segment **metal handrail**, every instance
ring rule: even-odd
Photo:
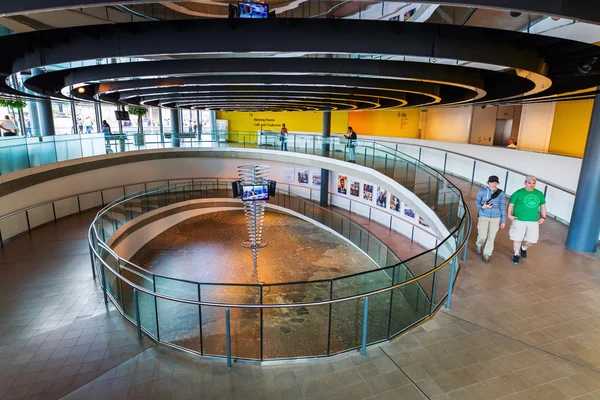
[[[140,197],[147,194],[152,194],[156,192],[163,192],[168,189],[162,188],[152,188],[153,192],[148,193],[141,191],[128,195],[126,198],[118,199],[114,201],[97,213],[96,217],[90,225],[90,230],[92,230],[95,237],[99,242],[117,261],[125,263],[139,270],[144,270],[144,269],[128,260],[121,257],[116,253],[100,239],[95,227],[96,221],[107,211],[112,207],[120,205],[132,199]],[[265,287],[311,283],[321,283],[334,281],[340,279],[367,274],[377,270],[375,269],[343,276],[339,278],[324,279],[305,281],[257,284],[214,283],[194,281],[163,276],[148,271],[149,274],[157,277],[190,283],[204,285],[219,285],[234,286],[257,287]],[[445,238],[434,247],[417,254],[405,260],[400,259],[394,252],[388,249],[400,262],[397,264],[386,267],[380,269],[394,268],[400,264],[404,264],[420,257],[428,253],[433,253],[437,251],[451,238],[458,232],[464,222],[467,215],[471,215],[468,212],[468,207],[465,203],[467,210],[453,231]],[[328,211],[341,217],[346,218],[343,214],[338,213],[332,209]],[[376,238],[378,237],[364,227],[360,227]],[[457,254],[461,251],[455,251]],[[452,256],[447,259],[454,258]]]
[[[141,291],[149,295],[167,300],[188,304],[203,306],[226,308],[282,308],[315,306],[332,304],[367,297],[399,288],[419,280],[436,272],[453,261],[454,258],[458,256],[466,244],[466,241],[448,258],[438,266],[418,276],[398,284],[366,293],[339,298],[314,302],[296,303],[270,303],[266,304],[238,303],[226,303],[198,301],[178,298],[155,292],[142,287],[130,281],[111,268],[100,256],[94,248],[91,237],[92,227],[91,225],[88,236],[88,241],[91,250],[100,262],[116,276],[121,280],[136,290]],[[467,227],[467,237],[470,232],[470,227]],[[115,252],[110,251],[112,255]],[[120,257],[116,256],[118,261]]]
[[[394,142],[386,141],[382,140],[382,142],[405,145],[418,147],[422,147],[430,149],[453,154],[459,156],[467,158],[479,162],[484,163],[518,174],[526,176],[530,174],[524,172],[515,170],[511,168],[494,163],[487,160],[482,159],[474,157],[457,152],[449,150],[437,148],[435,147],[409,143],[399,142]],[[538,179],[548,186],[562,191],[572,195],[576,195],[576,192],[572,190],[551,182],[549,182],[542,178]],[[524,149],[519,151],[525,151]],[[546,152],[541,154],[547,154]]]
[[[365,140],[377,143],[387,143],[395,145],[403,145],[426,148],[442,152],[449,153],[479,162],[484,163],[518,174],[528,176],[528,173],[520,171],[501,165],[489,161],[454,151],[426,145],[403,142],[397,142],[381,139],[369,139]],[[572,190],[551,182],[549,182],[542,178],[539,179],[548,186],[562,191],[572,195],[576,195],[576,192]],[[405,157],[410,158],[419,162],[424,165],[420,160],[399,150],[396,147],[395,151],[401,154]],[[261,133],[266,136],[279,136],[279,134],[267,132]],[[332,137],[343,139],[342,134],[332,134]],[[290,135],[297,135],[291,132],[290,132]],[[308,134],[298,134],[300,135],[304,135],[308,136]],[[432,167],[428,167],[434,170],[438,171]],[[549,153],[540,153],[544,155]],[[517,150],[520,151],[528,151],[526,150]],[[319,137],[317,134],[313,136]],[[533,152],[537,154],[541,152]],[[364,138],[359,140],[364,141]],[[571,158],[577,158],[576,156]]]
[[[114,201],[99,211],[90,226],[93,230],[96,239],[105,247],[109,250],[112,255],[120,261],[122,261],[133,267],[140,270],[144,269],[128,260],[122,258],[112,251],[109,246],[100,239],[98,233],[95,228],[96,221],[107,211],[116,206],[123,204],[128,201],[148,194],[152,194],[165,191],[170,190],[170,186],[166,187],[152,188],[153,192],[148,193],[144,190],[133,193],[123,198]],[[286,282],[270,284],[237,284],[211,283],[191,281],[182,279],[163,276],[147,271],[150,275],[168,279],[175,279],[179,281],[184,281],[190,283],[206,285],[250,286],[271,286],[307,283],[306,281],[300,282]],[[388,247],[374,234],[365,227],[360,226],[361,229],[371,235],[387,248],[392,255],[402,263],[405,262]],[[352,219],[334,210],[322,208],[330,213],[344,219],[348,219],[353,223]],[[418,254],[421,255],[435,250],[449,239],[452,234],[447,237],[435,247]],[[368,273],[376,270],[370,270],[344,276],[344,278]],[[309,283],[328,282],[333,279],[311,280]],[[175,188],[179,185],[183,185],[186,183],[176,183]],[[305,200],[298,196],[297,199]],[[391,265],[384,268],[391,268]],[[291,197],[291,193],[286,195]],[[413,260],[414,256],[408,260]]]

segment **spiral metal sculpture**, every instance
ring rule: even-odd
[[[265,200],[258,200],[256,201],[245,201],[244,206],[246,219],[246,223],[249,236],[249,240],[244,242],[243,245],[251,249],[253,257],[254,267],[257,268],[258,249],[264,247],[268,244],[262,240],[262,235],[264,218]],[[247,185],[268,185],[270,167],[262,165],[247,165],[243,166],[238,166],[238,173],[242,186]]]

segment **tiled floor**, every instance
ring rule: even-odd
[[[424,324],[390,342],[370,347],[364,360],[355,352],[327,359],[262,365],[237,363],[229,371],[224,362],[195,359],[137,340],[131,326],[110,307],[106,308],[90,272],[89,256],[84,238],[92,213],[68,218],[7,243],[0,257],[0,398],[59,398],[68,393],[67,398],[248,399],[508,399],[600,399],[600,256],[574,253],[563,246],[567,228],[551,219],[542,226],[540,243],[529,250],[529,257],[517,268],[508,261],[511,250],[507,230],[499,233],[491,264],[482,263],[473,251],[476,221],[469,245],[468,261],[463,264],[455,289],[451,310],[442,310]],[[477,189],[460,180],[459,184],[471,203]]]

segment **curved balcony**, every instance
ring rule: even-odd
[[[360,211],[351,209],[349,218],[320,206],[310,199],[279,192],[273,201],[338,233],[368,254],[380,268],[357,275],[321,282],[304,282],[284,285],[250,286],[239,288],[235,297],[203,297],[203,282],[161,281],[164,277],[153,275],[117,256],[105,242],[124,224],[143,214],[183,201],[209,197],[215,200],[229,196],[226,190],[227,182],[215,182],[208,192],[198,180],[157,189],[148,189],[122,198],[106,206],[97,216],[90,230],[90,248],[94,271],[99,277],[107,297],[145,333],[159,342],[199,354],[264,360],[268,359],[327,356],[391,338],[427,317],[446,300],[449,307],[452,285],[459,268],[459,255],[465,246],[471,224],[468,209],[459,190],[436,171],[417,160],[376,142],[360,140],[356,163],[375,170],[410,190],[431,209],[450,234],[431,249],[411,259],[401,260],[351,218]],[[320,328],[319,343],[328,343],[309,352],[293,346],[281,346],[281,338],[264,329],[265,317],[303,307],[321,311],[314,313]],[[325,139],[312,135],[296,135],[288,147],[292,151],[342,160],[348,159],[348,152],[345,141],[338,138]],[[30,215],[49,215],[46,222],[56,218],[57,205],[67,202],[81,204],[79,195],[13,213],[2,218],[0,225],[11,218],[13,227],[10,236],[25,232],[45,221],[38,218],[35,225],[30,222]],[[184,335],[172,332],[161,336],[161,322],[171,327],[178,325],[169,319],[179,312],[161,311],[160,303],[167,306],[166,310],[196,310],[198,319],[197,330],[193,329]],[[231,321],[238,321],[241,315],[253,315],[246,322],[257,333],[255,341],[246,354],[236,351],[235,337],[240,337],[240,331],[231,332]],[[213,317],[213,351],[186,344],[190,341],[178,339],[205,337],[201,314],[204,308]],[[273,300],[273,289],[289,294],[307,287],[316,288],[324,293],[309,303],[293,301],[295,296],[283,296],[284,302]],[[240,143],[199,143],[212,146],[258,147],[258,143],[250,143],[251,136],[244,136]],[[351,324],[354,333],[343,341],[332,340],[332,332],[348,330],[343,324]],[[182,147],[198,145],[197,141],[182,139]],[[290,337],[289,343],[303,343],[304,337]],[[145,148],[163,144],[146,140]],[[21,229],[14,229],[16,220],[21,221]],[[390,230],[395,221],[390,217]],[[163,334],[170,329],[163,326]]]

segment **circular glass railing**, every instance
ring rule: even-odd
[[[356,153],[357,163],[376,169],[409,188],[431,207],[452,233],[435,247],[407,260],[401,260],[373,234],[352,219],[327,208],[322,208],[312,200],[279,191],[270,202],[294,211],[339,233],[368,254],[377,265],[377,269],[339,278],[306,282],[267,284],[227,284],[211,282],[196,282],[154,274],[119,257],[106,244],[123,225],[141,215],[184,201],[198,199],[212,199],[204,207],[231,206],[231,202],[218,199],[232,198],[228,182],[191,182],[143,191],[115,201],[99,212],[90,229],[90,244],[94,268],[101,281],[106,300],[111,300],[125,316],[156,341],[198,354],[242,359],[265,360],[328,356],[392,338],[431,315],[444,300],[449,302],[452,285],[459,268],[459,254],[464,247],[470,228],[470,217],[459,190],[434,170],[407,156],[372,141],[367,145]],[[289,143],[288,148],[316,155],[325,155],[343,160],[348,156],[346,148],[341,140],[327,140],[307,135],[302,142]]]
[[[465,246],[471,224],[469,213],[460,191],[440,173],[417,160],[383,144],[359,139],[355,152],[356,163],[380,172],[415,193],[433,211],[451,234],[433,248],[409,260],[400,260],[374,237],[349,218],[320,208],[310,200],[289,194],[278,193],[281,205],[299,212],[315,213],[316,218],[331,212],[331,217],[315,221],[332,227],[368,253],[378,266],[377,270],[329,281],[251,287],[247,285],[220,295],[222,284],[165,280],[118,258],[105,242],[110,222],[116,227],[153,209],[196,197],[218,198],[217,194],[229,184],[222,182],[215,187],[192,184],[145,191],[112,203],[101,211],[90,230],[90,247],[94,268],[109,299],[142,331],[162,343],[200,354],[262,360],[303,357],[326,356],[391,338],[427,317],[445,300],[449,303],[453,280],[459,268],[459,255]],[[123,150],[155,149],[180,146],[184,148],[205,147],[209,148],[234,147],[276,149],[280,147],[279,135],[245,132],[229,132],[223,140],[203,141],[198,138],[175,135],[145,135],[144,144]],[[350,152],[345,139],[310,135],[289,135],[287,150],[348,161]],[[37,225],[38,214],[62,213],[58,201],[20,211],[0,218],[0,234],[5,240],[23,231],[29,231]],[[79,138],[61,142],[69,152],[59,152],[54,141],[55,160],[61,154],[73,154],[80,158],[83,150],[104,147],[104,137],[90,138],[86,146]],[[280,319],[292,315],[302,329],[281,329]],[[293,293],[301,288],[315,294],[299,302]],[[43,159],[44,151],[29,151],[26,144],[24,148],[29,159]],[[178,315],[186,315],[186,331],[178,329],[174,319]],[[50,143],[38,142],[41,147]],[[101,147],[93,143],[101,140]]]

